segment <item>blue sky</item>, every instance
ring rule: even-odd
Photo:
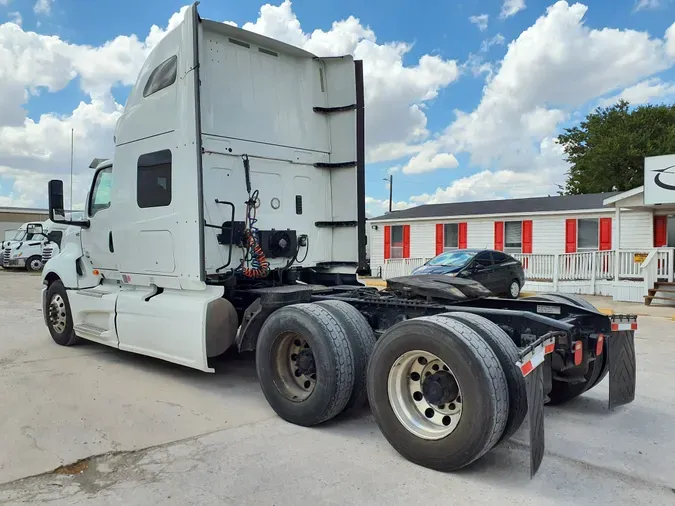
[[[431,55],[448,72],[446,80],[427,75],[430,98],[421,84],[402,99],[400,125],[421,113],[407,114],[409,107],[418,107],[426,122],[424,134],[408,137],[385,132],[394,117],[369,127],[368,138],[383,138],[407,151],[405,156],[379,154],[366,170],[369,213],[378,215],[385,210],[388,190],[382,179],[394,173],[394,197],[398,207],[430,202],[545,194],[555,192],[555,184],[563,182],[565,166],[550,141],[563,127],[572,125],[603,100],[627,92],[639,102],[672,102],[675,94],[675,27],[671,45],[665,34],[675,19],[675,0],[644,0],[586,1],[588,8],[578,23],[569,22],[573,2],[555,5],[552,0],[503,0],[417,1],[294,0],[289,8],[308,38],[316,28],[330,33],[333,22],[353,16],[374,33],[378,45],[403,41],[411,46],[401,57],[402,68],[420,69],[420,59]],[[95,49],[121,37],[135,34],[142,43],[153,24],[165,29],[170,18],[187,2],[172,0],[115,0],[37,0],[51,7],[35,13],[36,0],[0,0],[0,47],[39,44],[44,66],[52,81],[62,79],[50,63],[50,36],[68,43],[68,55],[83,46]],[[3,141],[30,134],[25,122],[41,123],[41,115],[50,115],[56,129],[76,123],[75,117],[68,119],[81,102],[92,105],[97,98],[108,104],[96,106],[97,114],[114,114],[114,102],[123,105],[130,86],[120,85],[118,77],[103,81],[109,92],[93,92],[81,79],[84,63],[77,63],[70,76],[50,90],[40,83],[40,75],[24,77],[17,86],[37,90],[23,105],[25,112],[24,126],[3,124],[0,98],[0,205],[44,205],[44,199],[20,181],[23,174],[40,176],[64,170],[63,145],[41,150],[29,141],[19,156],[2,147]],[[202,0],[199,13],[209,19],[235,21],[240,26],[260,19],[262,1]],[[2,24],[21,15],[21,31],[39,33],[38,43]],[[409,164],[411,157],[420,152],[440,156],[437,163]],[[374,117],[389,106],[387,96],[378,96],[372,107]],[[84,138],[77,140],[83,159],[88,149],[81,144],[95,134],[78,131]],[[96,132],[107,136],[110,124],[99,118]],[[76,201],[85,193],[87,173],[83,171]],[[470,21],[471,16],[487,15],[486,27]],[[478,114],[458,123],[455,111]],[[507,2],[518,12],[499,17]],[[649,38],[631,39],[630,31],[645,32]],[[0,73],[0,94],[10,88]],[[594,60],[585,51],[612,56]],[[489,83],[499,84],[484,101]],[[283,16],[280,10],[266,13],[269,18]],[[609,83],[607,76],[613,72],[620,77]],[[106,139],[93,143],[106,150]],[[396,76],[378,75],[383,83]],[[122,67],[126,52],[117,52]],[[12,72],[11,62],[5,63],[5,71]],[[661,50],[648,42],[661,42]],[[282,0],[270,3],[278,9]],[[624,52],[633,53],[623,62]],[[369,154],[379,146],[369,145]],[[597,77],[580,78],[598,72]],[[569,27],[556,31],[567,22]],[[650,61],[642,66],[634,62]]]

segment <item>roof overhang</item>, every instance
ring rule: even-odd
[[[603,200],[603,205],[607,206],[612,205],[643,194],[644,192],[644,185],[627,191]]]
[[[610,209],[606,208],[598,208],[594,209],[560,210],[552,211],[535,211],[512,213],[459,215],[445,216],[435,216],[408,218],[392,216],[388,216],[375,219],[369,219],[368,223],[393,223],[397,222],[404,223],[423,221],[447,221],[464,219],[497,218],[519,217],[528,216],[546,216],[559,215],[582,214],[592,214],[614,212]]]

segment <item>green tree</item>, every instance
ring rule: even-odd
[[[622,100],[610,107],[598,108],[590,114],[577,126],[565,129],[558,139],[566,154],[566,159],[571,165],[562,194],[580,194],[613,191],[626,191],[643,184],[644,157],[671,154],[675,154],[675,105],[648,105],[630,109],[627,101]]]

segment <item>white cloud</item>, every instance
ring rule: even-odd
[[[33,9],[36,14],[49,15],[51,14],[52,2],[53,4],[54,0],[37,0],[33,8]]]
[[[410,159],[406,165],[402,168],[402,172],[406,174],[416,174],[432,172],[438,169],[450,169],[458,167],[459,164],[455,156],[449,153],[438,153],[434,147],[429,147],[422,150]]]
[[[480,31],[484,31],[488,28],[489,16],[488,14],[482,14],[478,15],[474,15],[469,17],[470,22],[476,25]]]
[[[311,33],[304,33],[289,0],[285,0],[279,6],[263,5],[256,23],[246,23],[241,27],[303,48],[319,56],[331,56],[350,54],[363,61],[366,99],[367,145],[369,160],[383,161],[396,159],[401,151],[408,151],[407,144],[423,141],[429,136],[426,115],[423,110],[424,105],[435,98],[440,90],[459,78],[459,69],[456,61],[430,55],[422,55],[413,66],[406,66],[403,61],[411,49],[411,45],[401,42],[378,44],[374,32],[352,16],[344,20],[333,23],[329,31],[315,30]],[[383,146],[395,146],[396,155]]]
[[[675,22],[665,31],[665,36],[666,52],[671,59],[675,59]]]
[[[10,17],[10,21],[14,23],[19,26],[22,26],[23,20],[22,16],[21,16],[20,12],[9,12],[8,15]]]
[[[611,29],[589,29],[582,21],[588,7],[577,3],[571,6],[564,1],[559,1],[510,44],[498,71],[486,86],[480,103],[474,111],[468,113],[457,111],[455,120],[446,131],[444,148],[454,153],[460,151],[469,152],[472,164],[487,169],[497,166],[504,170],[527,171],[541,153],[538,145],[542,139],[553,134],[557,126],[570,112],[603,95],[632,85],[636,82],[672,66],[674,62],[664,41],[643,32]]]
[[[487,52],[492,46],[497,45],[505,45],[505,37],[498,33],[493,37],[489,39],[485,40],[481,43],[481,52]]]
[[[0,25],[0,103],[0,176],[6,181],[13,181],[12,200],[21,206],[29,202],[45,205],[46,174],[62,176],[70,170],[70,130],[74,128],[76,177],[91,177],[87,168],[92,158],[111,156],[113,149],[113,130],[123,107],[113,99],[110,89],[116,84],[129,85],[134,82],[147,54],[168,30],[178,24],[186,8],[170,18],[166,30],[153,25],[145,41],[140,41],[135,35],[118,37],[98,47],[66,43],[58,37],[23,31],[17,24],[9,23]],[[46,92],[58,92],[76,78],[80,77],[81,88],[88,96],[88,101],[82,101],[70,115],[43,114],[37,119],[28,118],[23,107],[33,95]],[[87,191],[83,185],[75,200],[82,199]],[[42,183],[28,184],[32,180]]]
[[[514,15],[526,8],[525,0],[504,0],[501,11],[500,16],[501,19],[505,19]]]
[[[637,0],[633,11],[647,10],[651,10],[659,8],[661,4],[660,0]]]
[[[632,105],[640,105],[648,103],[654,99],[659,99],[675,95],[675,83],[665,83],[657,78],[652,79],[647,79],[625,89],[619,94],[603,99],[599,103],[600,106],[609,106],[615,104],[621,99],[628,101]]]

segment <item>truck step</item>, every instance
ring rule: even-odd
[[[107,329],[96,326],[97,325],[83,323],[85,324],[78,324],[74,326],[74,330],[76,335],[83,337],[100,338]]]

